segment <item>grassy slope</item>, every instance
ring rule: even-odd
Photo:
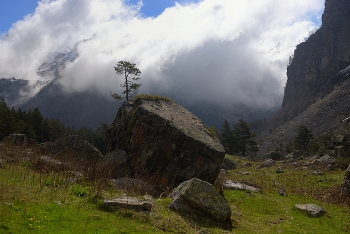
[[[168,209],[170,198],[154,199],[155,205],[150,215],[121,209],[113,212],[108,212],[100,207],[104,197],[110,198],[122,194],[107,187],[100,189],[96,184],[83,182],[75,183],[65,183],[65,176],[56,173],[51,175],[35,173],[27,163],[20,163],[16,165],[5,164],[0,170],[0,233],[121,233],[195,233],[199,230],[198,224],[185,218]],[[275,173],[277,166],[258,170],[254,164],[250,167],[240,168],[230,172],[227,179],[242,180],[257,185],[262,189],[263,193],[251,193],[240,191],[225,191],[225,197],[228,201],[232,209],[233,233],[350,233],[350,207],[335,204],[336,200],[325,197],[332,188],[339,185],[343,177],[344,171],[327,172],[323,175],[315,176],[309,175],[309,171],[291,168],[285,168],[285,173],[279,174]],[[314,203],[325,208],[327,212],[325,216],[318,218],[311,218],[293,208],[296,203]],[[228,233],[228,231],[213,227],[202,222],[199,225],[211,233]],[[283,187],[288,196],[278,196],[277,187]],[[241,175],[238,171],[249,171],[250,175]]]

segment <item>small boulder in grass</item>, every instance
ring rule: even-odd
[[[231,216],[231,209],[229,205],[225,199],[220,195],[210,183],[209,183],[196,178],[189,180],[182,183],[176,188],[171,192],[170,196],[172,199],[170,206],[170,208],[181,213],[194,214],[206,218],[213,220],[218,223],[232,225],[230,218]]]
[[[104,207],[109,210],[111,210],[121,208],[128,209],[132,209],[137,211],[150,212],[153,206],[153,202],[148,199],[146,200],[142,200],[134,197],[124,196],[120,197],[109,200],[104,200]]]
[[[295,207],[297,209],[304,212],[310,216],[315,217],[319,217],[325,214],[326,213],[325,209],[321,207],[314,204],[296,204]]]

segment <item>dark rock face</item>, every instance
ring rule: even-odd
[[[312,103],[317,96],[326,94],[336,84],[344,80],[349,75],[350,69],[350,46],[349,42],[350,38],[350,1],[346,0],[326,0],[324,13],[322,17],[322,27],[307,39],[308,40],[298,45],[294,53],[293,61],[287,71],[288,80],[285,90],[285,94],[282,107],[286,110],[289,109],[292,113],[297,109],[303,109]]]
[[[106,137],[106,153],[110,152],[116,149],[120,149],[126,151],[128,155],[128,163],[134,178],[141,178],[153,184],[169,185],[178,184],[182,182],[195,177],[206,181],[210,183],[214,183],[219,173],[225,155],[223,147],[219,141],[215,137],[211,136],[201,120],[182,107],[170,101],[163,100],[153,101],[143,99],[139,99],[133,105],[125,104],[120,108],[114,121],[108,131]]]

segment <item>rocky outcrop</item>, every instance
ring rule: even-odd
[[[79,171],[83,171],[90,174],[95,173],[95,167],[97,163],[101,160],[103,156],[101,152],[91,144],[84,140],[80,136],[72,135],[71,136],[60,138],[54,142],[48,142],[40,144],[40,150],[42,154],[55,160],[59,160],[60,162],[65,164],[69,166],[71,170]]]
[[[195,214],[206,218],[213,219],[220,222],[225,223],[231,223],[230,216],[231,218],[231,209],[226,201],[215,189],[212,185],[204,181],[195,178],[188,181],[183,182],[176,188],[171,192],[170,196],[172,199],[170,206],[170,208],[181,213]]]
[[[350,36],[350,2],[347,0],[326,0],[325,5],[325,10],[322,17],[322,27],[312,35],[304,42],[298,45],[295,51],[293,60],[287,70],[288,81],[287,81],[283,103],[283,109],[289,109],[289,111],[303,109],[311,103],[315,101],[314,97],[328,93],[335,84],[341,82],[349,75],[350,69],[350,48],[349,44]]]
[[[114,121],[108,130],[106,137],[106,152],[111,152],[117,149],[127,151],[128,157],[127,161],[133,178],[141,178],[153,184],[169,185],[178,184],[182,182],[195,177],[206,181],[210,183],[214,183],[219,173],[225,155],[223,147],[219,140],[208,131],[201,120],[184,108],[168,100],[153,100],[139,99],[132,104],[125,104],[120,108]]]

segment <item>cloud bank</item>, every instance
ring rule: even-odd
[[[0,39],[0,77],[13,77],[32,80],[43,79],[36,74],[38,68],[52,52],[74,47],[77,42],[79,57],[67,65],[65,70],[61,71],[62,83],[68,91],[78,91],[93,90],[107,96],[112,92],[121,92],[119,85],[121,77],[116,76],[113,68],[119,60],[127,60],[137,64],[138,68],[142,71],[140,92],[167,95],[189,104],[204,103],[228,107],[242,104],[254,108],[274,109],[282,103],[283,89],[286,79],[286,68],[289,56],[293,54],[296,45],[303,41],[318,25],[311,19],[320,18],[324,8],[324,0],[297,0],[291,1],[269,0],[203,0],[196,3],[177,3],[157,17],[143,17],[141,12],[142,2],[137,5],[128,5],[127,1],[117,0],[41,0],[34,13],[15,23],[8,33]]]

